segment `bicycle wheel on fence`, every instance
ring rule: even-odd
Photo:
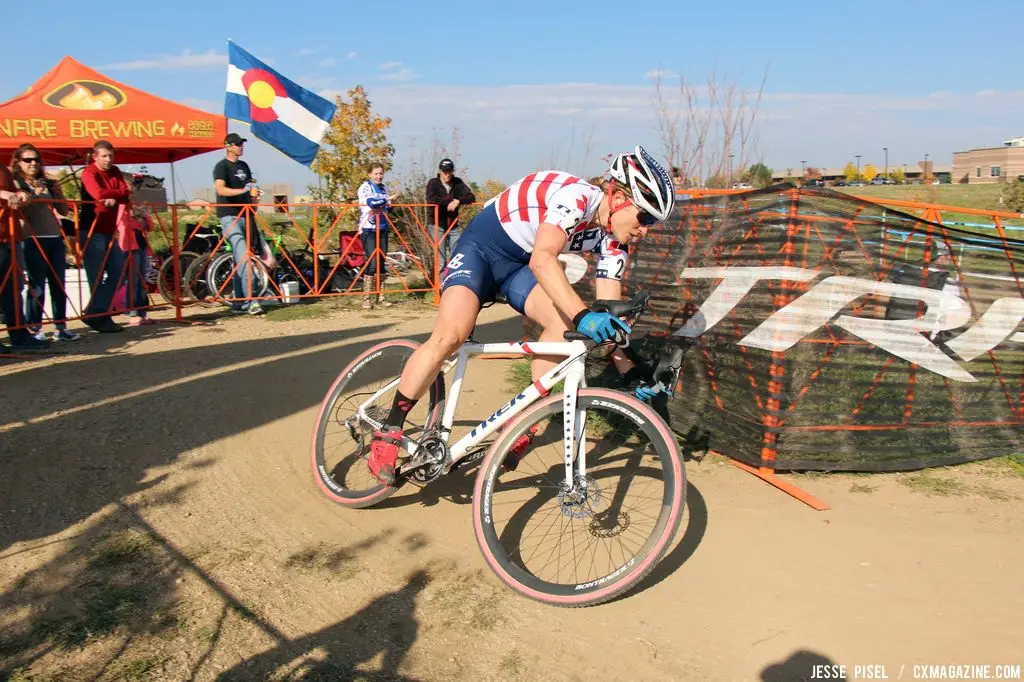
[[[392,340],[373,346],[356,357],[340,374],[323,399],[313,434],[311,451],[314,476],[321,490],[335,502],[353,508],[368,507],[392,495],[402,483],[399,479],[394,486],[381,485],[373,476],[366,465],[374,427],[357,417],[357,409],[376,393],[387,387],[364,411],[372,419],[383,422],[391,408],[402,369],[419,344],[405,340]],[[405,436],[413,438],[434,426],[440,420],[444,399],[444,378],[439,374],[424,396],[406,419]]]
[[[217,304],[212,296],[212,292],[207,282],[207,270],[212,258],[212,254],[202,254],[191,262],[185,272],[183,285],[189,299],[205,307],[210,307]]]
[[[219,255],[210,263],[206,271],[206,282],[213,300],[226,304],[224,299],[234,297],[234,289],[231,280],[235,267],[233,256],[229,251]],[[249,256],[249,268],[252,273],[253,281],[252,298],[260,298],[267,294],[269,280],[267,272],[261,260],[253,256]]]
[[[616,597],[641,581],[664,554],[680,525],[685,503],[686,477],[677,441],[662,419],[640,401],[612,390],[587,388],[578,393],[578,409],[585,415],[576,440],[586,460],[583,493],[570,492],[565,485],[563,431],[563,394],[552,395],[536,403],[506,427],[481,464],[474,489],[473,516],[475,536],[489,566],[508,587],[525,596],[554,606],[575,607],[594,605]],[[529,431],[536,433],[514,469],[504,467],[514,444]]]
[[[166,302],[174,304],[175,298],[174,263],[173,256],[164,261],[160,268],[157,280],[158,290]],[[196,259],[202,257],[198,253],[190,251],[184,251],[179,254],[179,275],[181,284],[178,288],[183,304],[190,303],[189,298],[186,275],[189,266]]]

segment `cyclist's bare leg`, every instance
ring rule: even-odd
[[[434,329],[430,337],[413,354],[406,363],[398,387],[398,392],[411,399],[418,400],[432,382],[446,359],[460,347],[470,335],[478,317],[481,305],[477,295],[467,287],[455,285],[448,288],[442,294]]]
[[[524,307],[528,317],[543,328],[539,341],[564,342],[564,332],[573,329],[572,321],[559,311],[543,288],[539,284],[531,290]],[[535,356],[531,365],[532,377],[535,381],[564,359],[563,357]]]

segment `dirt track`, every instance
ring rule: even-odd
[[[473,539],[468,500],[474,471],[421,492],[411,486],[379,508],[355,512],[336,507],[318,492],[308,467],[308,442],[318,403],[337,371],[360,350],[385,337],[422,338],[432,325],[431,308],[409,303],[388,311],[337,310],[325,319],[221,318],[193,328],[167,324],[101,337],[92,333],[59,357],[20,362],[0,360],[0,674],[26,679],[491,679],[800,680],[819,662],[858,664],[884,664],[890,679],[915,663],[1022,664],[1024,479],[1006,464],[986,463],[923,475],[790,477],[833,506],[817,513],[714,456],[689,464],[689,506],[678,544],[640,591],[611,604],[584,610],[555,610],[511,594],[488,572]],[[460,415],[468,422],[494,408],[505,397],[505,360],[472,364]],[[485,309],[477,337],[490,340],[518,338],[521,328],[507,308]]]

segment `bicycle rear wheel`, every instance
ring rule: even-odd
[[[311,452],[314,477],[321,490],[331,499],[341,505],[356,508],[368,507],[392,495],[402,483],[401,478],[392,486],[381,485],[373,476],[366,465],[374,426],[356,416],[358,408],[384,387],[393,384],[364,409],[373,420],[383,422],[388,415],[397,389],[397,380],[409,358],[419,345],[410,340],[392,340],[373,346],[356,357],[339,375],[322,402],[313,434]],[[445,395],[443,375],[438,374],[425,395],[407,417],[405,425],[405,436],[414,437],[435,426],[440,418]]]
[[[635,399],[608,389],[581,389],[577,404],[584,417],[577,442],[585,454],[586,474],[580,478],[575,465],[576,491],[565,486],[563,396],[557,393],[540,401],[507,426],[481,463],[474,490],[473,517],[475,536],[489,566],[508,587],[523,595],[554,606],[579,607],[605,602],[630,589],[645,577],[665,553],[680,524],[685,503],[686,478],[678,443],[662,419],[649,407]],[[536,433],[513,471],[504,467],[514,444],[527,432]]]
[[[178,270],[181,284],[176,288],[175,283],[173,255],[162,263],[158,274],[157,283],[160,294],[168,303],[175,303],[175,289],[180,293],[183,304],[189,303],[186,274],[189,266],[196,259],[202,257],[198,253],[190,251],[181,251],[179,255],[179,266]]]

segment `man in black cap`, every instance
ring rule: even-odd
[[[233,310],[247,312],[254,315],[262,314],[263,310],[258,301],[253,301],[253,274],[250,270],[248,256],[251,252],[260,253],[261,242],[257,231],[250,229],[254,226],[252,210],[246,207],[253,203],[253,194],[257,192],[249,166],[241,158],[246,140],[236,133],[229,133],[225,138],[226,157],[216,164],[213,173],[218,205],[216,211],[226,240],[231,248],[236,267],[233,282],[233,296],[236,300],[231,305]]]
[[[469,186],[461,179],[454,175],[455,168],[452,159],[444,158],[439,163],[437,176],[429,180],[426,187],[426,203],[437,205],[438,229],[438,236],[441,240],[441,256],[446,263],[461,233],[461,228],[451,226],[456,223],[460,207],[465,204],[475,202],[476,198]]]

